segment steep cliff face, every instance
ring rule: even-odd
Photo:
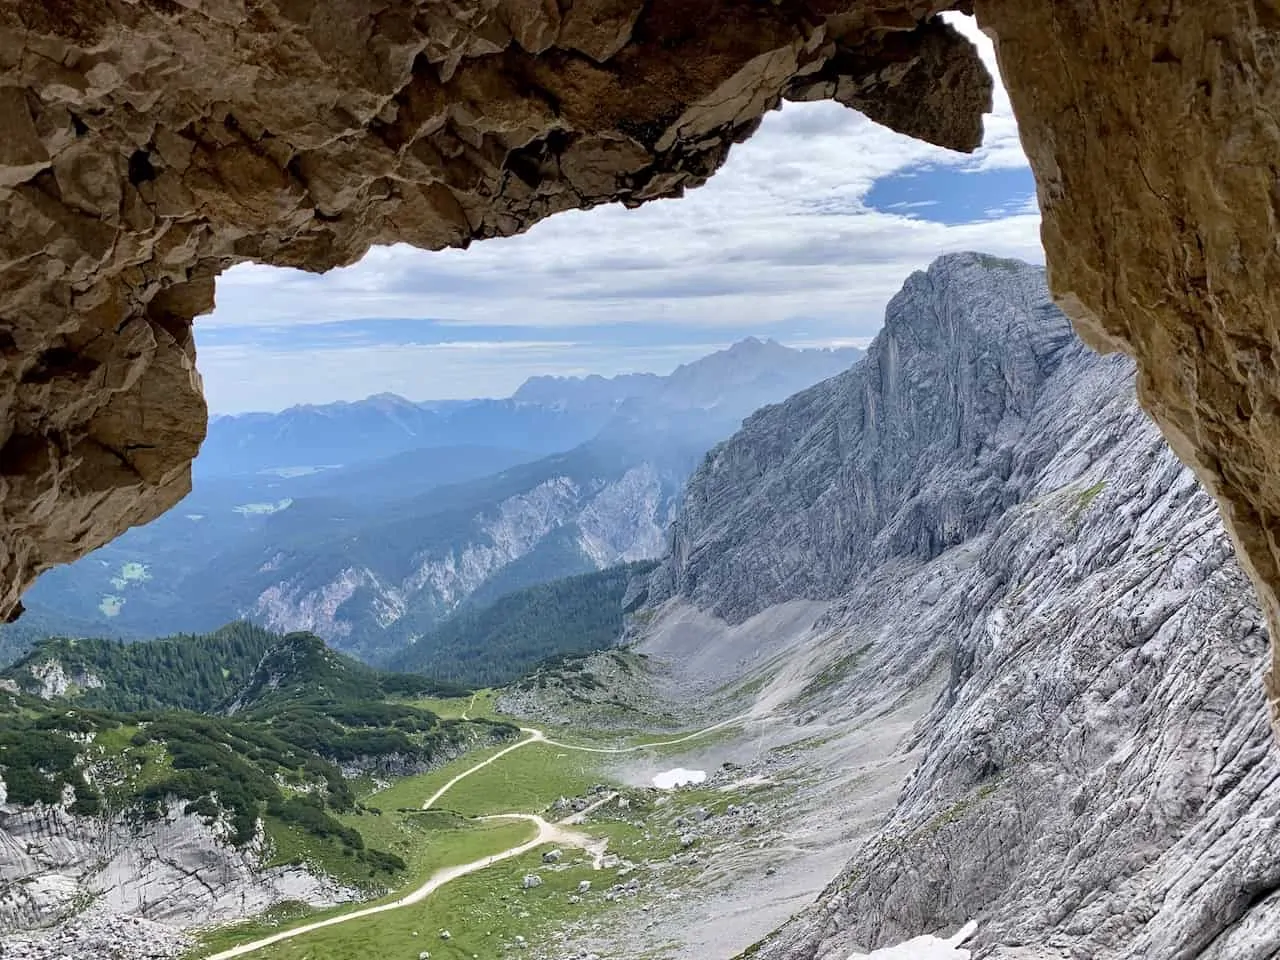
[[[1280,774],[1259,673],[1268,656],[1265,624],[1212,501],[1137,407],[1129,361],[1096,356],[1065,333],[1065,319],[1047,309],[1036,270],[1017,268],[1028,295],[1022,310],[995,310],[993,291],[1010,290],[1012,266],[948,257],[908,284],[866,366],[762,414],[788,426],[766,444],[750,426],[711,456],[689,498],[702,513],[682,559],[667,569],[668,582],[695,600],[729,588],[738,615],[798,594],[835,597],[823,624],[832,653],[822,692],[803,708],[837,719],[940,661],[951,664],[948,688],[903,747],[925,751],[889,819],[809,909],[758,948],[760,957],[831,960],[978,919],[977,956],[1027,960],[1164,957],[1263,960],[1280,951],[1280,852],[1274,827],[1280,808]],[[1005,372],[980,404],[962,389],[976,358]],[[819,455],[829,484],[791,501],[776,492],[806,489],[806,470]],[[943,317],[961,333],[946,347],[927,340]],[[938,294],[942,275],[988,291]],[[789,539],[821,528],[837,532],[800,550]],[[834,550],[855,575],[833,578],[824,550]],[[936,345],[907,360],[900,345],[914,336]],[[746,472],[718,472],[716,464],[755,464]],[[938,407],[911,398],[936,394],[952,398]]]
[[[928,558],[972,535],[1023,495],[1026,476],[1046,452],[1019,450],[1045,383],[1068,357],[1078,361],[1083,351],[1064,317],[1050,304],[1042,269],[1018,262],[966,254],[940,258],[925,272],[914,274],[887,308],[885,327],[865,358],[841,376],[752,416],[734,438],[712,451],[692,478],[673,534],[672,556],[654,578],[659,595],[680,593],[736,622],[773,603],[793,598],[828,599],[836,596],[870,566],[894,557]]]
[[[846,626],[852,643],[871,637],[906,650],[950,652],[951,685],[911,744],[926,750],[889,820],[806,913],[780,932],[760,956],[843,958],[854,945],[884,945],[979,918],[978,957],[1270,959],[1280,947],[1280,851],[1273,826],[1280,809],[1280,780],[1259,673],[1267,657],[1267,630],[1212,502],[1135,406],[1128,372],[1112,366],[1074,379],[1038,424],[1034,442],[1052,450],[1020,502],[994,521],[990,529],[928,563],[891,563],[842,598],[832,621]],[[831,691],[837,703],[875,680],[865,677]]]

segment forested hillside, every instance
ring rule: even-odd
[[[421,635],[392,665],[395,670],[421,673],[469,685],[493,685],[511,682],[548,658],[588,652],[605,648],[616,641],[622,630],[624,615],[623,600],[630,580],[650,573],[655,565],[652,561],[620,565],[597,572],[545,583],[510,594],[485,607],[465,607],[443,623]]]
[[[204,712],[219,710],[236,698],[255,700],[269,690],[280,695],[325,689],[342,691],[345,697],[380,697],[389,695],[458,692],[456,688],[421,677],[401,677],[376,671],[327,649],[319,639],[304,633],[282,637],[246,622],[233,623],[209,635],[182,635],[131,644],[109,639],[49,639],[38,641],[23,658],[1,674],[29,694],[72,699],[80,706],[108,710],[180,709]]]
[[[351,778],[378,771],[423,771],[474,746],[511,739],[518,731],[507,723],[447,720],[412,702],[412,697],[461,691],[418,676],[397,676],[373,670],[327,649],[317,637],[301,634],[279,637],[246,624],[234,624],[210,636],[185,636],[129,645],[100,640],[47,640],[3,676],[9,690],[0,692],[0,776],[9,806],[60,803],[70,790],[70,812],[81,814],[132,812],[146,819],[163,816],[176,801],[179,811],[229,823],[227,838],[237,846],[253,840],[260,821],[280,851],[306,836],[305,849],[335,859],[352,881],[372,880],[405,867],[398,855],[367,847],[359,823],[379,813],[357,804]],[[51,683],[54,673],[70,682]]]

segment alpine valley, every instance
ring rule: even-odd
[[[659,556],[685,480],[709,447],[735,430],[746,414],[849,367],[860,354],[856,349],[794,350],[772,341],[749,339],[664,375],[531,379],[509,399],[416,404],[388,394],[358,402],[216,418],[196,464],[194,491],[170,513],[72,565],[50,571],[27,596],[32,618],[50,631],[138,638],[183,631],[207,632],[240,617],[278,631],[311,630],[338,648],[370,661],[385,662],[463,605],[485,605],[507,593],[547,581]],[[12,656],[32,632],[19,626],[0,633]]]
[[[0,679],[0,950],[6,958],[199,957],[211,960],[750,958],[765,960],[968,957],[1005,960],[1272,960],[1280,952],[1280,766],[1260,679],[1269,651],[1263,619],[1213,503],[1136,404],[1131,362],[1088,351],[1050,300],[1042,268],[970,252],[945,256],[905,280],[864,359],[749,341],[664,377],[530,381],[512,400],[424,406],[393,399],[216,421],[194,495],[173,513],[38,585],[23,652]],[[201,634],[138,642],[38,637],[56,619],[141,633],[179,608]],[[369,436],[370,459],[359,464],[355,433]],[[509,431],[468,426],[490,416]]]

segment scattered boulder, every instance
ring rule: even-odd
[[[709,811],[704,807],[699,806],[692,809],[689,815],[694,822],[704,822],[712,816]]]
[[[447,941],[451,940],[451,933],[447,930],[441,930],[439,936],[442,941]]]
[[[418,960],[430,960],[430,955],[429,951],[421,951],[418,955]]]
[[[582,901],[582,897],[575,894],[573,894],[568,897],[568,902],[571,904],[580,904]]]
[[[561,861],[563,854],[560,849],[553,849],[542,854],[542,862],[546,864],[555,864]]]
[[[591,890],[591,880],[583,880],[578,883],[577,890],[578,894],[584,894]]]
[[[528,874],[523,877],[522,884],[522,888],[526,890],[541,886],[543,882],[541,877],[535,874]]]
[[[687,849],[696,843],[697,837],[691,833],[686,833],[680,836],[679,842],[681,847]]]

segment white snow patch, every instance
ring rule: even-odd
[[[918,937],[896,946],[877,949],[870,954],[854,953],[847,960],[970,960],[971,954],[970,950],[959,948],[961,944],[970,938],[977,931],[977,923],[971,920],[952,936],[944,939],[929,935]]]
[[[681,768],[674,768],[657,774],[652,779],[653,785],[659,789],[673,789],[680,786],[703,783],[707,776],[706,771]]]

